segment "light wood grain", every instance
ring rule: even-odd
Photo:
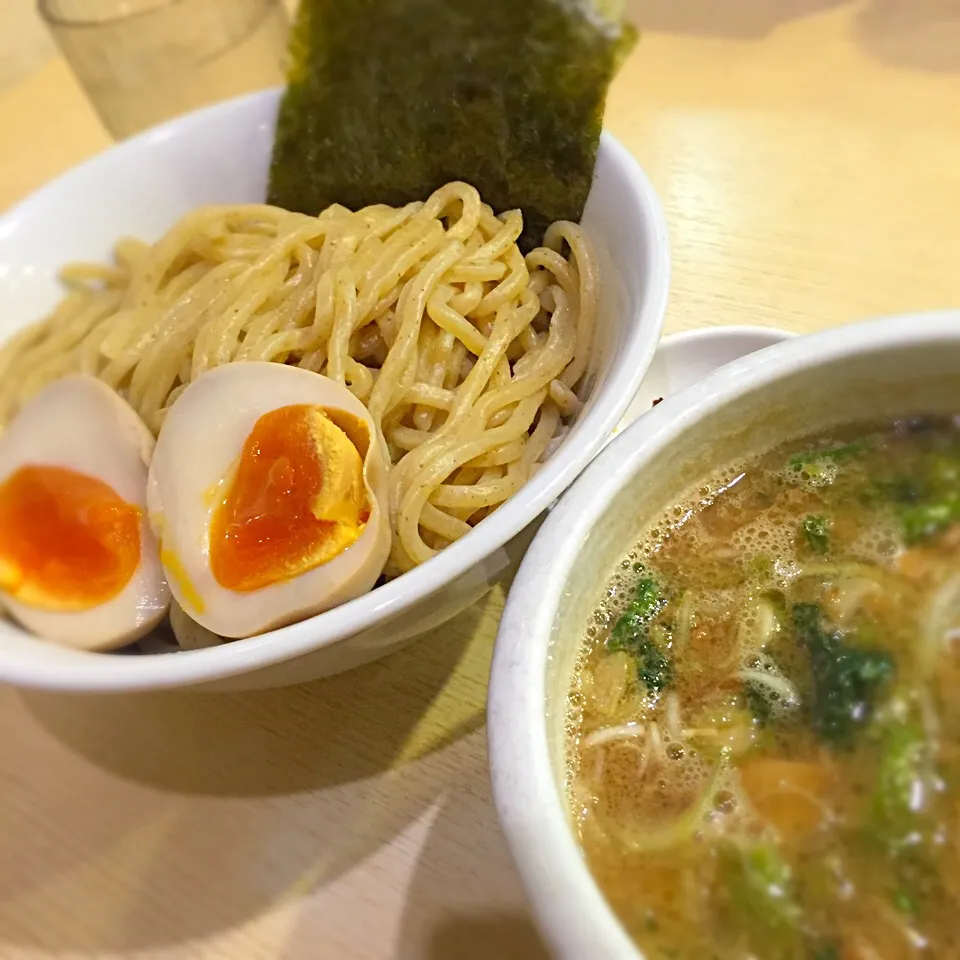
[[[248,695],[78,699],[0,690],[0,957],[21,960],[56,957],[401,960],[543,960],[490,803],[483,724],[485,684],[502,593],[498,590],[465,615],[400,654],[345,677],[288,690]],[[762,323],[804,332],[878,313],[960,305],[960,243],[955,225],[960,202],[960,10],[953,0],[725,0],[630,0],[646,35],[611,91],[607,123],[646,166],[665,202],[674,250],[674,284],[667,322],[670,331],[709,324]],[[0,208],[109,142],[62,63],[55,59],[0,97]]]

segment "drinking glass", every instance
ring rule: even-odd
[[[39,9],[65,57],[108,130],[119,139],[159,122],[217,100],[283,83],[289,21],[282,0],[39,0]]]

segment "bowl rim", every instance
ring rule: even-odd
[[[579,547],[618,493],[641,474],[681,434],[710,413],[798,371],[856,354],[884,354],[899,347],[960,342],[960,310],[942,310],[892,316],[847,325],[782,341],[720,367],[699,382],[667,398],[621,432],[577,479],[538,531],[519,568],[501,618],[491,669],[487,711],[489,759],[495,806],[541,932],[556,956],[565,960],[642,960],[643,953],[627,934],[591,876],[569,823],[565,799],[556,784],[551,763],[547,723],[547,665],[553,654],[555,617],[567,583],[575,576]]]
[[[33,208],[41,204],[48,193],[58,188],[63,189],[66,182],[103,164],[108,164],[170,140],[187,135],[192,129],[202,126],[213,117],[221,118],[230,114],[245,115],[264,114],[271,109],[275,112],[279,107],[283,87],[272,87],[209,104],[159,123],[101,149],[50,178],[28,194],[0,212],[0,237],[15,227],[19,220],[33,214]]]
[[[209,648],[177,652],[177,656],[111,656],[68,649],[56,663],[48,654],[41,665],[34,651],[6,650],[0,660],[0,680],[20,686],[86,692],[157,689],[200,684],[232,677],[294,659],[333,644],[394,617],[432,595],[501,548],[552,504],[598,453],[617,427],[653,356],[661,334],[669,290],[671,263],[667,226],[663,208],[650,180],[633,155],[611,134],[603,130],[598,151],[620,170],[626,183],[624,202],[638,217],[647,263],[644,279],[646,286],[640,311],[631,321],[631,338],[603,385],[604,404],[595,404],[579,422],[580,442],[575,448],[568,445],[551,458],[529,483],[468,535],[419,567],[363,596],[311,618],[260,635]],[[63,190],[71,178],[94,167],[132,159],[157,144],[186,136],[213,116],[236,114],[238,123],[260,121],[279,104],[282,88],[273,88],[214,104],[168,121],[104,151],[60,175],[0,215],[0,237],[30,215],[50,191]]]

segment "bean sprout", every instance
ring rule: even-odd
[[[583,741],[584,748],[588,749],[613,742],[626,740],[641,739],[646,736],[646,725],[632,722],[604,727],[590,733]]]
[[[737,676],[743,681],[763,684],[787,703],[791,705],[799,705],[800,699],[795,687],[785,678],[762,670],[744,669],[737,672]]]

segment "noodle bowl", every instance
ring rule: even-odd
[[[234,361],[265,360],[298,365],[343,383],[366,405],[382,435],[391,462],[390,505],[393,546],[387,572],[394,575],[421,563],[463,535],[527,481],[567,419],[581,407],[575,391],[587,371],[597,311],[597,270],[587,237],[577,225],[561,221],[549,228],[542,247],[523,257],[516,244],[523,224],[518,210],[497,217],[468,184],[450,183],[422,202],[396,209],[380,205],[352,212],[336,204],[315,218],[264,205],[205,206],[188,214],[153,246],[127,239],[117,245],[114,266],[73,265],[62,273],[69,292],[51,316],[20,334],[0,353],[0,421],[6,422],[25,400],[51,381],[76,371],[95,375],[126,399],[157,434],[169,409],[189,383],[211,368]]]

